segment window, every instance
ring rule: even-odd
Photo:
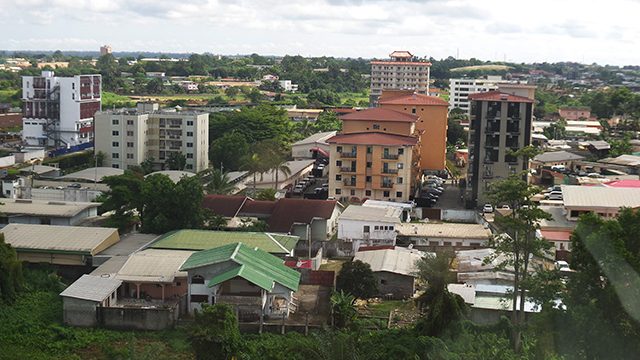
[[[363,225],[363,232],[365,233],[369,233],[370,231],[370,227],[369,225],[365,225],[364,227]]]
[[[337,188],[336,190],[335,188],[335,194],[337,195],[341,195],[341,189]]]
[[[204,277],[199,275],[194,275],[191,279],[191,284],[204,284],[205,282]]]
[[[208,295],[198,295],[192,294],[190,297],[190,301],[194,303],[207,303],[209,302]]]
[[[388,197],[390,196],[390,192],[388,191],[383,191],[383,197]]]
[[[365,196],[371,196],[371,190],[365,190]]]
[[[112,131],[112,136],[119,136],[119,131]]]
[[[366,165],[367,168],[371,168],[372,166],[372,162],[367,162]]]
[[[398,163],[397,166],[398,169],[403,169],[403,163]]]
[[[336,151],[339,153],[343,152],[342,151],[342,146],[337,146]]]
[[[193,169],[193,165],[191,164],[187,164],[186,167],[186,169]]]
[[[394,226],[390,226],[389,225],[388,230],[393,231],[394,230]]]
[[[75,89],[75,83],[72,83],[72,89]],[[27,85],[28,87],[28,84]]]
[[[119,147],[119,142],[112,142],[112,147]]]
[[[397,193],[396,191],[396,196],[397,198],[401,198],[403,196],[402,192],[398,191]]]
[[[374,226],[374,230],[380,230],[380,226]]]
[[[416,114],[416,108],[412,108],[412,114]]]
[[[186,143],[186,147],[190,148],[193,147],[193,143]]]
[[[193,157],[193,153],[187,153],[186,156],[187,159],[192,159]]]
[[[128,148],[132,148],[134,147],[134,143],[132,142],[127,142],[127,146]]]
[[[133,159],[134,157],[134,155],[130,153],[127,153],[127,159]]]
[[[134,121],[132,120],[127,120],[127,125],[134,125]]]
[[[112,164],[112,168],[114,168],[118,169],[119,167],[119,165],[117,164]]]
[[[397,183],[399,184],[403,184],[403,179],[402,177],[398,177],[397,179]]]
[[[372,180],[371,176],[366,176],[365,178],[366,182],[371,182]]]
[[[188,132],[186,133],[188,137],[192,137],[193,136],[193,132]]]
[[[372,152],[372,146],[367,146],[366,151],[367,154],[371,154]]]
[[[72,100],[75,100],[75,93],[70,94],[72,95]]]
[[[112,153],[112,159],[117,159],[119,158],[119,154],[117,153]]]
[[[127,136],[134,136],[134,132],[132,131],[127,131]]]
[[[336,174],[336,178],[335,176],[336,181],[341,181],[342,179],[342,178],[341,174]]]
[[[385,285],[387,283],[386,279],[380,279],[380,283],[381,285]]]
[[[112,119],[112,125],[119,125],[119,120],[117,119]]]
[[[193,121],[187,121],[187,126],[193,126]]]
[[[402,155],[404,154],[404,150],[403,148],[399,148],[397,151],[398,155]]]
[[[353,196],[355,196],[355,189],[351,189],[350,191],[350,195]]]
[[[380,125],[378,124],[373,124],[373,128],[374,130],[378,130],[380,129]]]
[[[342,162],[341,160],[337,160],[336,162],[336,166],[340,167],[342,166]]]

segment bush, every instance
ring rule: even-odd
[[[231,306],[224,304],[217,304],[212,306],[204,305],[202,311],[196,312],[195,316],[194,323],[189,330],[189,336],[196,354],[196,358],[200,360],[210,359],[213,360],[230,359],[236,356],[239,352],[242,346],[242,339],[239,332],[237,320],[234,312]]]
[[[355,261],[345,263],[339,273],[336,280],[336,290],[349,293],[360,299],[367,299],[373,297],[378,293],[377,284],[370,266],[370,265],[357,260]]]

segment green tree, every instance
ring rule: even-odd
[[[340,105],[340,98],[335,92],[325,89],[315,89],[310,91],[307,97],[308,102],[316,104],[316,106],[331,105]]]
[[[183,170],[186,166],[186,159],[185,155],[179,152],[172,152],[167,158],[165,162],[165,166],[170,170]]]
[[[334,326],[340,329],[348,328],[357,318],[357,310],[355,306],[356,297],[349,293],[346,293],[341,290],[339,291],[334,291],[330,298],[333,320],[334,318]]]
[[[100,57],[97,62],[96,66],[98,70],[102,76],[103,86],[104,90],[113,91],[117,90],[121,86],[121,82],[120,73],[118,68],[118,64],[112,54],[107,54]]]
[[[225,95],[231,99],[233,99],[238,95],[240,91],[238,87],[233,86],[231,87],[227,87],[229,88],[225,89]]]
[[[244,135],[237,131],[233,131],[226,133],[221,137],[214,140],[210,146],[210,158],[212,165],[216,167],[221,166],[225,169],[233,171],[239,170],[242,165],[242,158],[248,154],[250,146]]]
[[[123,230],[130,226],[134,221],[136,216],[142,216],[144,209],[144,204],[141,200],[140,195],[144,178],[140,175],[126,169],[124,175],[104,177],[102,182],[108,186],[109,190],[102,195],[99,199],[102,203],[100,207],[100,212],[107,212],[112,211],[114,212],[110,219],[111,224]]]
[[[559,121],[551,123],[548,127],[544,128],[543,133],[548,139],[561,140],[566,138],[566,121],[560,119]]]
[[[287,159],[282,156],[275,156],[271,162],[272,169],[275,173],[275,181],[274,188],[277,192],[279,183],[279,174],[281,173],[287,177],[291,175],[291,169],[289,168]]]
[[[203,305],[202,311],[195,312],[193,324],[188,328],[188,334],[198,360],[211,360],[234,359],[240,353],[243,343],[233,308],[229,305],[223,304],[216,304],[214,305]]]
[[[198,175],[203,183],[205,191],[209,194],[218,194],[223,195],[232,194],[236,188],[234,184],[231,183],[227,174],[215,168],[209,168],[199,173]]]
[[[257,88],[253,88],[247,95],[247,97],[253,105],[254,104],[259,104],[262,99],[263,101],[264,96]]]
[[[154,78],[150,80],[146,84],[145,88],[147,93],[150,94],[161,94],[163,91],[164,87],[163,80],[160,78]]]
[[[0,234],[0,300],[7,302],[12,302],[15,298],[17,293],[23,286],[22,266],[18,258],[16,250],[11,245],[6,243],[4,238],[4,234]]]
[[[611,149],[610,147],[609,156],[612,157],[617,157],[621,155],[630,154],[633,152],[633,148],[630,142],[630,136],[626,136],[621,139],[617,140],[611,140],[610,143]]]
[[[337,116],[335,112],[331,111],[324,111],[319,115],[317,120],[313,123],[312,127],[315,132],[340,131],[342,127],[342,122]]]
[[[466,311],[464,300],[458,295],[448,292],[448,283],[455,282],[457,276],[451,270],[451,268],[454,258],[453,253],[443,252],[434,256],[428,255],[420,259],[416,264],[418,269],[417,276],[423,282],[427,284],[426,291],[418,297],[417,302],[422,310],[426,311],[426,315],[417,322],[416,329],[419,333],[429,336],[437,336],[447,329],[449,325],[453,322],[461,319]]]
[[[467,141],[467,134],[463,127],[461,126],[459,122],[449,118],[448,120],[447,137],[447,141],[450,145],[465,144]]]
[[[274,189],[269,188],[267,189],[263,189],[258,192],[255,197],[255,200],[271,201],[275,201],[276,190]]]
[[[377,295],[378,292],[377,283],[372,271],[370,265],[359,260],[344,263],[336,279],[336,290],[345,292],[351,294],[357,298],[362,299],[367,299]]]
[[[154,172],[154,165],[155,159],[152,157],[150,157],[141,162],[140,166],[143,171],[144,175],[150,174],[150,173]]]

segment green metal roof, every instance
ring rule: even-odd
[[[257,247],[267,252],[274,254],[290,254],[299,240],[299,236],[294,236],[281,234],[250,232],[226,231],[189,230],[179,230],[166,233],[149,247],[159,249],[170,249],[191,250],[196,251],[210,249],[226,245],[241,242],[251,247]]]
[[[209,281],[208,286],[213,286],[238,276],[268,291],[272,291],[276,282],[293,291],[298,289],[300,278],[299,272],[284,265],[283,260],[258,248],[248,246],[242,243],[234,243],[211,249],[200,251],[191,255],[179,270],[184,271],[204,266],[212,265],[224,262],[231,261],[238,264],[227,271],[217,275]]]

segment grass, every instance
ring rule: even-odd
[[[130,99],[129,97],[120,95],[110,92],[104,91],[101,96],[102,103],[103,109],[109,109],[113,107],[119,107],[117,108],[126,107],[130,107],[135,106],[135,102]]]
[[[393,310],[398,310],[403,312],[408,311],[414,311],[415,306],[412,300],[405,300],[407,301],[399,300],[384,300],[379,303],[372,303],[368,304],[368,308],[373,316],[388,316],[389,312]]]

